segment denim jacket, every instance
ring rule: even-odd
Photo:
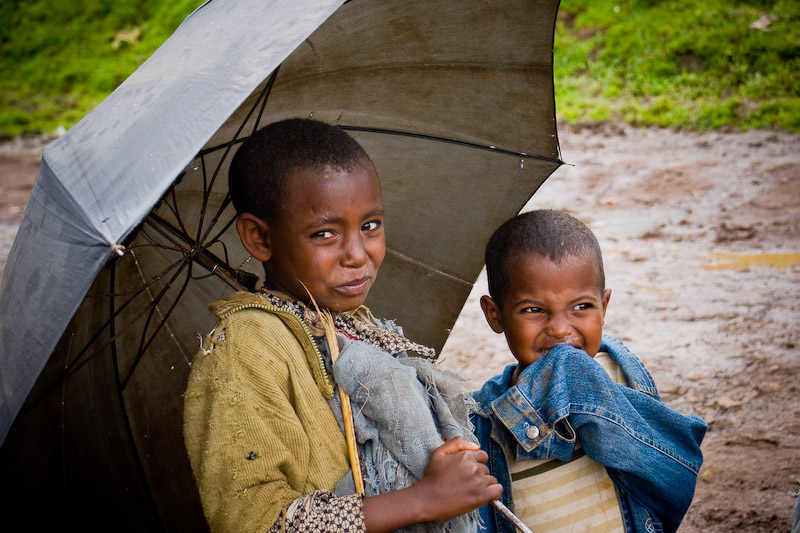
[[[590,458],[604,466],[614,484],[620,505],[625,531],[653,533],[676,531],[692,500],[702,457],[700,445],[707,429],[705,422],[697,416],[680,414],[662,402],[653,380],[643,363],[620,342],[604,334],[600,351],[606,351],[617,361],[628,385],[615,384],[601,366],[583,351],[570,346],[558,346],[521,372],[515,385],[510,384],[516,364],[508,365],[502,374],[490,380],[473,395],[478,407],[473,420],[481,446],[489,455],[488,467],[504,488],[502,501],[513,510],[510,480],[503,446],[520,460],[555,458],[565,462],[570,460],[575,445],[579,441]],[[514,532],[513,526],[489,504],[480,509],[483,531]]]

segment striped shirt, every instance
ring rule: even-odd
[[[534,460],[517,462],[507,457],[511,481],[512,494],[516,513],[535,533],[560,532],[624,532],[620,507],[613,484],[607,473],[605,467],[589,458],[578,443],[570,461],[565,463],[555,459]],[[625,382],[616,363],[607,353],[598,353],[595,358],[616,382]]]

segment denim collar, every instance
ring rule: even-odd
[[[623,343],[608,335],[603,335],[600,350],[609,353],[619,366],[629,387],[649,395],[660,400],[660,396],[653,378],[642,361],[627,348]],[[472,394],[478,405],[476,411],[480,416],[488,417],[491,413],[491,401],[485,401],[489,398],[496,399],[504,395],[511,387],[512,376],[518,364],[511,364],[506,366],[502,373],[486,382],[479,390]]]

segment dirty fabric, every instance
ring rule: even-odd
[[[404,353],[394,356],[367,343],[340,338],[341,353],[333,368],[333,374],[338,386],[336,394],[330,402],[332,410],[339,423],[343,425],[339,389],[350,395],[366,494],[370,496],[410,486],[421,479],[431,453],[447,439],[460,435],[475,442],[469,421],[467,401],[468,396],[464,395],[464,382],[456,375],[441,369],[429,361],[418,357],[409,357]],[[419,524],[409,527],[405,531],[476,531],[475,515],[470,514],[442,523]],[[354,491],[352,475],[348,474],[337,485],[337,494]],[[392,323],[387,325],[398,330]]]

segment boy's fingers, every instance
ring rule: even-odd
[[[445,455],[456,453],[463,451],[477,451],[480,449],[479,445],[466,440],[460,436],[448,440],[435,451]]]

